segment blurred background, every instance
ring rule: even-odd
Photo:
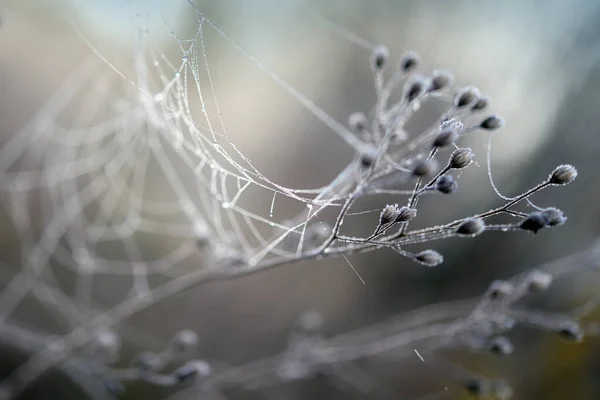
[[[559,207],[568,217],[567,225],[537,234],[491,232],[469,240],[450,239],[429,245],[445,255],[444,264],[428,269],[387,250],[351,256],[350,260],[366,284],[362,283],[343,258],[289,265],[255,275],[190,289],[127,320],[133,335],[124,333],[124,359],[143,349],[159,350],[173,333],[186,327],[197,331],[200,339],[196,357],[235,366],[284,350],[292,327],[303,310],[317,310],[323,315],[325,335],[334,336],[428,304],[481,295],[493,279],[506,279],[529,268],[590,247],[600,232],[600,217],[597,158],[600,147],[597,113],[600,100],[600,4],[591,0],[558,1],[397,1],[338,0],[316,1],[196,1],[202,13],[265,65],[341,123],[354,111],[370,111],[376,99],[368,60],[370,52],[351,38],[388,46],[394,59],[411,49],[422,57],[424,73],[440,67],[453,72],[458,85],[473,84],[492,99],[491,109],[506,119],[506,126],[494,136],[491,159],[494,179],[503,195],[513,196],[545,179],[557,164],[570,163],[577,167],[580,177],[566,188],[552,188],[532,198],[538,205]],[[0,10],[0,148],[25,129],[37,113],[58,101],[51,96],[79,65],[91,59],[109,91],[93,88],[95,78],[78,87],[79,93],[59,117],[62,125],[76,128],[85,96],[119,106],[116,100],[136,74],[132,54],[142,45],[135,39],[140,30],[147,32],[151,59],[175,65],[166,75],[177,69],[187,49],[185,39],[196,36],[200,20],[186,1],[4,1]],[[289,188],[316,188],[327,184],[354,158],[354,152],[244,54],[214,30],[206,28],[204,37],[215,93],[231,141],[271,180]],[[562,343],[553,335],[522,328],[510,333],[518,351],[503,360],[485,355],[451,354],[461,365],[492,377],[505,377],[514,388],[516,399],[600,399],[600,347],[593,337],[576,346]],[[0,211],[0,282],[5,286],[22,266],[25,231],[35,243],[57,205],[48,206],[47,187],[23,192],[10,187],[21,171],[40,169],[36,159],[54,148],[41,146],[42,141],[29,144],[1,180],[3,202]],[[471,215],[502,204],[488,182],[485,153],[486,134],[469,136],[468,145],[476,152],[478,165],[462,173],[456,196],[423,200],[418,224],[429,225]],[[450,387],[454,399],[470,398],[468,394],[417,358],[372,360],[362,367],[399,398],[408,399]],[[358,399],[372,397],[342,390],[325,381],[311,380],[262,391],[232,394],[232,398]],[[533,300],[537,306],[552,309],[570,309],[595,292],[600,284],[597,273],[582,273],[560,282],[552,293]],[[38,305],[28,303],[11,312],[11,319],[41,331],[59,333],[65,328]],[[93,294],[104,307],[120,303],[131,284],[131,277],[98,275]],[[49,374],[25,395],[41,399],[51,391],[64,398],[84,398],[79,389],[62,376]],[[254,212],[279,222],[298,211],[282,199],[270,210],[272,194],[256,192],[245,204]],[[166,230],[139,238],[139,249],[149,257],[161,257],[180,240]],[[4,342],[0,372],[7,375],[24,357],[24,352]],[[161,398],[171,392],[133,383],[122,398]],[[154,165],[150,170],[148,196],[168,196],[168,176],[159,176]],[[57,257],[49,261],[67,298],[73,296],[72,279]],[[11,205],[26,198],[31,225],[23,229]],[[126,243],[102,249],[114,259],[129,260]],[[372,231],[378,214],[369,214],[352,222]],[[199,256],[188,255],[177,268],[199,268]],[[398,199],[386,197],[372,200],[365,208],[379,208]],[[199,97],[190,93],[190,108],[200,110]],[[119,214],[127,219],[127,207],[121,204]],[[39,171],[39,181],[51,179]],[[215,124],[215,108],[208,111]]]

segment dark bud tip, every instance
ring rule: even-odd
[[[461,109],[471,107],[475,104],[480,97],[479,91],[474,87],[470,86],[462,89],[457,93],[454,99],[454,107]]]
[[[460,224],[456,231],[456,233],[460,235],[471,236],[475,236],[482,233],[485,229],[485,225],[484,221],[480,218],[467,218]]]
[[[480,127],[481,128],[485,130],[492,131],[494,131],[499,129],[504,126],[504,120],[500,117],[496,115],[491,115],[486,118],[481,122]]]
[[[489,100],[487,97],[483,96],[476,101],[472,107],[472,110],[475,111],[481,111],[487,108],[489,104]]]
[[[494,300],[504,298],[509,295],[513,292],[514,287],[511,283],[506,281],[496,280],[491,284],[489,290],[488,288],[489,297]]]
[[[541,229],[546,226],[546,220],[541,212],[533,212],[520,223],[519,227],[524,230],[530,231],[536,233]]]
[[[564,215],[561,210],[554,208],[547,208],[541,212],[542,216],[544,219],[547,226],[554,226],[563,225],[567,219]]]
[[[404,89],[404,96],[407,102],[409,103],[414,101],[424,94],[425,90],[425,83],[422,78],[418,78],[412,79],[406,82]]]
[[[577,172],[576,168],[571,165],[560,165],[555,169],[549,177],[549,183],[557,185],[563,185],[568,184],[574,180],[577,176]]]
[[[378,45],[372,51],[370,60],[373,71],[380,71],[384,69],[388,61],[389,57],[389,50],[386,46]]]
[[[360,112],[355,112],[349,116],[348,120],[348,124],[351,130],[357,133],[361,133],[367,130],[368,126],[368,118],[364,113]]]
[[[440,177],[439,177],[437,181],[436,182],[436,189],[440,192],[446,194],[450,194],[456,191],[458,187],[457,183],[451,175],[444,175]]]
[[[512,344],[509,339],[503,336],[498,336],[500,337],[493,338],[488,345],[489,351],[494,354],[500,356],[505,356],[513,353],[514,348]]]
[[[412,71],[417,68],[420,62],[419,56],[414,52],[411,51],[406,53],[401,57],[399,65],[402,72],[404,73],[408,73]]]
[[[468,148],[461,148],[454,151],[451,156],[449,166],[453,169],[461,169],[466,167],[471,164],[474,156],[473,152]]]
[[[570,321],[563,324],[559,327],[558,332],[561,338],[566,341],[570,342],[577,343],[582,341],[584,337],[584,333],[579,324],[573,321]]]
[[[413,165],[412,174],[415,176],[420,177],[429,176],[433,174],[437,169],[437,163],[432,159],[420,159]]]
[[[432,250],[426,250],[414,255],[415,260],[424,265],[431,267],[437,266],[443,262],[443,256],[436,251]]]
[[[431,92],[439,91],[444,89],[452,84],[453,78],[452,74],[447,71],[441,70],[437,70],[433,72],[430,83],[429,90]]]
[[[442,128],[434,140],[433,147],[445,147],[450,145],[454,143],[459,137],[459,133],[455,126],[447,126]]]

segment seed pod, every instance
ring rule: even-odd
[[[424,265],[431,267],[437,266],[443,262],[443,256],[436,251],[432,250],[426,250],[414,255],[415,260]]]
[[[420,77],[416,77],[406,82],[403,89],[404,97],[408,103],[412,102],[422,96],[425,92],[426,85],[424,80]]]
[[[467,218],[460,224],[456,231],[457,234],[462,235],[471,236],[475,236],[482,233],[485,229],[485,225],[484,221],[480,218]]]
[[[380,71],[384,69],[388,61],[389,57],[389,49],[382,45],[378,45],[372,51],[370,60],[372,71]]]
[[[573,321],[566,321],[559,326],[558,332],[561,337],[566,341],[570,342],[574,342],[574,343],[582,341],[584,337],[584,333],[580,326],[577,322]]]
[[[490,386],[489,381],[479,378],[472,378],[464,383],[464,387],[469,393],[478,398],[481,396],[487,396],[490,391]]]
[[[479,91],[474,86],[469,86],[462,89],[456,94],[453,102],[455,107],[459,109],[463,109],[466,108],[471,107],[476,104],[477,101],[480,97]]]
[[[436,189],[440,192],[446,194],[450,194],[456,191],[458,186],[457,182],[454,179],[451,175],[442,175],[444,176],[440,176],[436,182]]]
[[[450,145],[454,143],[459,137],[459,133],[455,125],[449,125],[442,128],[434,140],[433,147],[445,147]]]
[[[526,218],[520,223],[519,227],[524,230],[530,231],[536,233],[541,229],[546,226],[546,220],[540,211],[533,212]]]
[[[451,156],[449,166],[453,169],[461,169],[467,167],[472,162],[474,155],[471,150],[472,149],[466,148],[461,148],[454,151]]]
[[[527,279],[528,281],[527,288],[530,293],[536,293],[544,291],[548,289],[551,284],[553,279],[552,275],[542,271],[534,270],[529,275]]]
[[[386,206],[382,211],[380,215],[379,224],[380,226],[385,225],[386,225],[395,221],[398,216],[400,212],[400,209],[397,204],[393,204],[395,205],[386,205]]]
[[[375,161],[377,157],[377,149],[373,146],[368,145],[364,148],[359,157],[360,166],[365,169],[370,168]]]
[[[547,208],[541,212],[542,216],[544,219],[547,226],[556,226],[561,225],[565,223],[567,219],[564,215],[561,210],[554,208]]]
[[[156,371],[160,370],[163,366],[163,362],[159,356],[155,353],[147,351],[144,351],[138,355],[135,359],[133,364],[135,368],[141,371]]]
[[[504,120],[500,117],[496,115],[493,115],[489,116],[480,123],[480,128],[485,129],[483,130],[494,131],[500,129],[505,124]]]
[[[492,339],[488,344],[488,348],[490,352],[496,355],[503,356],[508,355],[513,353],[514,349],[513,345],[507,337],[503,336],[499,336]]]
[[[412,172],[414,176],[421,177],[433,175],[433,174],[437,169],[437,162],[433,159],[419,159],[413,166]]]
[[[483,96],[481,96],[475,103],[472,107],[471,109],[474,111],[481,111],[487,108],[489,104],[489,100],[487,97]]]
[[[490,286],[488,290],[489,297],[494,300],[500,299],[505,297],[509,295],[513,292],[514,288],[513,284],[507,281],[495,280]]]
[[[577,176],[577,170],[571,165],[560,165],[555,169],[549,177],[549,183],[557,185],[564,185],[569,183],[573,181]]]
[[[348,124],[352,131],[356,133],[362,133],[368,129],[368,119],[366,115],[362,112],[355,112],[350,115],[348,119]]]
[[[453,76],[450,72],[442,70],[435,70],[432,75],[428,91],[432,92],[441,90],[451,85],[453,80]]]
[[[417,68],[420,62],[419,56],[415,52],[409,51],[402,56],[400,60],[399,66],[402,72],[408,73]]]

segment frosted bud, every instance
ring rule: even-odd
[[[139,369],[143,371],[155,371],[160,370],[163,366],[163,362],[159,356],[155,353],[146,351],[139,354],[136,358],[134,362],[134,366]]]
[[[452,144],[457,140],[459,136],[459,132],[456,126],[451,124],[442,128],[435,138],[433,143],[433,147],[444,147],[448,146]]]
[[[210,375],[211,371],[210,365],[206,362],[201,360],[192,360],[175,370],[174,375],[178,382],[180,382],[195,378],[197,377],[202,378],[208,377]]]
[[[417,68],[420,62],[419,56],[415,52],[409,51],[402,56],[400,60],[399,66],[402,72],[408,73]]]
[[[450,194],[456,191],[458,187],[457,183],[451,175],[443,175],[438,178],[436,182],[436,189],[440,192],[446,194]]]
[[[465,381],[464,386],[467,391],[478,398],[481,396],[487,396],[490,392],[490,385],[489,381],[479,378],[475,378]]]
[[[460,109],[464,108],[471,107],[476,103],[480,96],[478,89],[472,86],[469,86],[462,89],[456,94],[453,102],[455,107]]]
[[[554,208],[547,208],[540,213],[544,219],[547,226],[556,226],[561,225],[565,223],[567,219],[564,215],[561,210]]]
[[[415,176],[420,177],[433,175],[438,169],[437,162],[433,159],[420,159],[414,163],[412,170],[412,174]]]
[[[350,115],[348,119],[348,125],[354,132],[359,133],[366,131],[368,127],[368,119],[366,115],[362,112],[355,112]]]
[[[426,84],[423,78],[419,76],[409,80],[405,84],[403,90],[403,95],[407,102],[411,102],[417,99],[422,96],[425,92]]]
[[[493,131],[497,130],[504,126],[505,122],[502,118],[496,115],[491,115],[484,119],[480,124],[480,128],[485,129],[483,130]]]
[[[541,229],[546,226],[546,220],[540,211],[533,212],[520,223],[519,227],[524,230],[530,231],[536,233]]]
[[[560,165],[555,169],[549,177],[549,183],[557,185],[564,185],[569,183],[573,181],[577,176],[577,170],[571,165]]]
[[[484,221],[480,218],[467,218],[460,224],[456,231],[456,233],[460,235],[471,236],[475,236],[482,233],[485,229],[485,225]]]
[[[551,284],[553,279],[552,275],[542,271],[536,270],[530,273],[527,279],[527,285],[528,291],[532,293],[536,293],[544,291],[548,289]]]
[[[451,73],[447,71],[441,70],[435,70],[432,75],[429,88],[429,92],[437,91],[441,90],[451,85],[453,81],[453,77]]]
[[[577,322],[573,321],[566,321],[559,325],[558,332],[561,338],[569,342],[581,342],[584,337],[584,333],[580,326]]]
[[[384,69],[388,61],[390,55],[387,47],[382,45],[378,45],[372,51],[370,59],[371,67],[373,71],[380,71]]]
[[[489,296],[491,299],[495,300],[503,298],[509,295],[513,292],[514,288],[512,283],[506,281],[496,280],[490,286],[488,290]]]
[[[375,161],[377,157],[377,149],[373,146],[366,146],[361,153],[359,157],[360,166],[364,168],[368,168],[372,166],[372,165]]]
[[[472,110],[475,111],[481,111],[487,108],[489,104],[489,100],[487,97],[483,96],[481,96],[475,103],[472,107]]]
[[[415,260],[424,265],[431,267],[437,266],[443,262],[443,256],[436,251],[432,250],[426,250],[421,252],[414,255]]]
[[[179,331],[174,335],[169,344],[169,350],[176,355],[188,354],[194,351],[198,343],[198,338],[197,334],[192,330],[188,329],[184,329]]]
[[[513,353],[514,349],[513,345],[507,337],[503,336],[499,336],[494,338],[489,342],[488,347],[489,351],[495,355],[504,356]]]
[[[395,205],[386,205],[386,206],[382,211],[380,215],[379,224],[380,225],[386,225],[395,221],[398,215],[399,215],[400,209],[397,204],[393,204]]]
[[[449,166],[453,169],[461,169],[467,167],[472,162],[474,155],[470,148],[461,148],[454,151],[451,156]]]

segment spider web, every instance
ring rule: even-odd
[[[230,139],[226,116],[221,114],[205,38],[210,33],[240,53],[327,126],[355,146],[349,131],[254,57],[191,3],[189,7],[197,16],[197,28],[193,37],[179,37],[164,20],[179,54],[174,58],[149,45],[151,36],[141,28],[136,38],[133,79],[109,61],[71,20],[72,27],[96,54],[93,59],[79,66],[41,110],[24,128],[8,139],[0,150],[0,178],[3,190],[2,199],[18,237],[20,268],[5,266],[14,273],[0,295],[0,320],[22,319],[21,307],[31,307],[30,299],[48,311],[63,334],[83,324],[102,310],[121,304],[125,299],[148,296],[157,285],[203,270],[248,267],[295,258],[327,236],[326,209],[338,207],[351,188],[352,168],[345,169],[326,187],[303,190],[294,189],[275,182],[255,166]],[[26,322],[35,326],[39,316],[36,312]],[[275,214],[286,214],[287,218],[275,218]]]

